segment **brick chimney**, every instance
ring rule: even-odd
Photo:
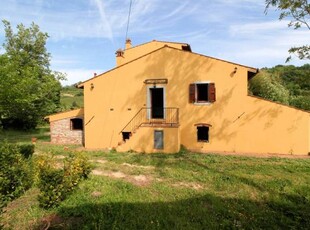
[[[125,46],[125,50],[131,48],[132,47],[131,40],[132,39],[127,38],[126,41]]]
[[[121,48],[117,50],[115,54],[116,54],[116,66],[120,66],[122,64],[124,57],[124,52]]]

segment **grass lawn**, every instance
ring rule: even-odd
[[[42,141],[49,142],[50,140],[49,129],[49,125],[42,125],[44,126],[39,126],[39,127],[35,129],[30,131],[10,130],[4,130],[0,129],[0,141],[2,141],[7,140],[8,142],[15,143],[31,143],[31,139],[33,138],[37,138],[38,141]]]
[[[4,217],[5,227],[11,229],[43,229],[47,227],[51,229],[309,229],[310,223],[310,159],[261,158],[190,153],[168,154],[108,153],[96,151],[87,153],[95,167],[89,179],[81,182],[77,190],[58,207],[47,211],[39,208],[36,196],[38,192],[36,188],[29,190],[25,195],[11,203],[7,208]],[[37,145],[37,152],[49,151],[57,155],[67,155],[64,146],[53,146],[39,143]]]

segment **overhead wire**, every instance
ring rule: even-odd
[[[125,42],[128,38],[128,33],[129,29],[130,19],[132,7],[132,2],[134,1],[130,0],[129,10],[128,14],[127,25],[125,38]]]

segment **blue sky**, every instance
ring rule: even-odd
[[[285,64],[285,60],[288,55],[287,51],[292,45],[309,44],[309,32],[305,29],[294,30],[287,27],[288,21],[278,21],[278,12],[273,9],[264,15],[265,0],[169,0],[133,0],[132,11],[128,37],[132,40],[133,45],[147,42],[155,39],[159,40],[183,42],[191,45],[193,51],[199,53],[258,68],[265,67],[271,67],[278,64]],[[99,73],[115,67],[115,51],[124,46],[129,4],[131,0],[0,0],[0,17],[11,22],[13,27],[20,23],[29,26],[33,21],[40,26],[41,31],[48,33],[50,37],[47,43],[47,47],[52,56],[50,68],[67,74],[67,80],[64,85],[71,84],[91,78],[94,72]],[[3,24],[0,24],[0,44],[4,42]],[[307,62],[294,58],[291,64],[302,65]],[[0,53],[4,52],[2,47]]]

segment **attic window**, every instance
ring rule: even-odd
[[[83,119],[79,118],[72,118],[74,119],[70,119],[70,126],[71,130],[83,130]]]
[[[194,84],[190,84],[189,89],[189,102],[192,103],[212,103],[216,101],[215,83],[195,83]]]

